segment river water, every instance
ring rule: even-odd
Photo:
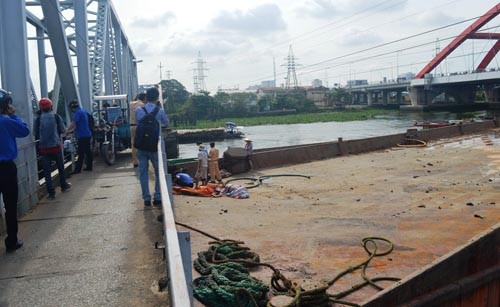
[[[241,129],[245,134],[245,137],[251,138],[255,149],[306,144],[334,141],[341,137],[345,140],[359,139],[363,138],[401,133],[405,132],[409,128],[413,128],[416,121],[441,121],[457,119],[459,114],[449,112],[417,113],[401,112],[378,116],[374,119],[360,121],[340,122],[331,122],[300,124],[248,126]],[[227,140],[216,142],[216,146],[219,150],[222,157],[224,151],[229,147],[244,147],[245,144],[244,139],[227,139]],[[179,158],[192,158],[197,156],[198,148],[196,144],[179,144]],[[208,149],[209,144],[205,144]]]

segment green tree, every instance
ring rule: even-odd
[[[163,93],[162,94],[164,100],[166,100],[166,108],[167,112],[172,113],[176,113],[187,101],[189,97],[189,93],[186,89],[182,83],[175,79],[168,80],[161,80],[162,89]]]
[[[310,112],[316,110],[317,108],[313,101],[306,99],[306,91],[287,91],[289,92],[279,93],[276,97],[276,99],[267,98],[267,99],[260,102],[259,106],[263,106],[270,101],[271,110],[289,110],[293,109],[300,113],[301,112]]]
[[[202,92],[196,95],[192,95],[188,100],[186,104],[182,108],[182,113],[189,118],[212,120],[217,119],[219,116],[220,107],[214,97],[210,96],[208,92]]]
[[[253,111],[254,113],[257,109],[257,107],[251,107],[257,104],[257,97],[255,93],[234,93],[230,95],[230,102],[229,106],[224,109],[224,114],[228,116],[243,116],[247,115]]]
[[[348,90],[347,88],[339,88],[341,87],[332,89],[328,95],[329,104],[332,106],[337,105],[347,104],[350,103],[351,99],[351,95]]]
[[[271,106],[273,103],[273,99],[271,96],[267,96],[267,95],[260,98],[257,103],[259,112],[265,112],[271,110]]]

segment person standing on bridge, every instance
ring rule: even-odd
[[[11,252],[23,247],[23,242],[17,238],[18,231],[17,212],[18,190],[17,167],[14,161],[17,157],[18,153],[17,147],[16,138],[22,138],[28,136],[30,132],[26,123],[20,118],[15,115],[15,109],[12,103],[12,98],[7,91],[0,89],[0,134],[1,138],[0,145],[0,194],[2,194],[3,200],[5,207],[6,224],[7,228],[7,237],[5,241],[6,252]]]
[[[159,179],[158,157],[158,153],[156,150],[150,151],[137,148],[137,153],[139,172],[139,179],[141,187],[144,206],[151,206],[151,197],[149,187],[149,178],[148,173],[149,165],[149,161],[151,161],[153,165],[155,173],[155,192],[153,198],[153,205],[157,206],[161,206],[161,197]],[[141,126],[141,120],[148,114],[152,112],[157,112],[155,118],[160,123],[166,126],[169,122],[167,115],[163,109],[157,106],[157,102],[159,98],[159,90],[155,87],[151,87],[146,92],[146,104],[142,107],[135,108],[135,120],[137,125]]]
[[[140,93],[135,97],[134,101],[130,102],[129,106],[130,118],[130,122],[131,142],[131,146],[133,161],[133,168],[138,167],[139,161],[138,163],[137,153],[136,149],[134,145],[134,141],[136,133],[137,126],[135,116],[135,112],[138,107],[143,107],[146,101],[146,94],[144,93]]]
[[[76,174],[81,172],[85,156],[86,160],[86,166],[85,171],[92,171],[93,165],[93,159],[91,147],[91,140],[92,134],[89,123],[89,116],[87,112],[80,107],[78,101],[74,100],[69,103],[70,110],[74,113],[72,121],[66,132],[69,133],[75,131],[77,140],[78,152],[78,159],[76,163],[75,168],[72,174]]]
[[[52,114],[52,101],[47,98],[42,98],[39,102],[39,106],[40,110],[39,115],[35,121],[34,129],[35,140],[39,140],[38,148],[42,159],[42,164],[48,195],[48,199],[55,199],[55,189],[52,182],[51,174],[52,166],[51,168],[52,161],[55,161],[57,166],[60,182],[61,191],[64,192],[70,189],[71,185],[66,180],[65,176],[62,149],[61,135],[65,132],[66,128],[61,117],[57,114]]]

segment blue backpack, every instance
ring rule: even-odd
[[[148,113],[145,107],[142,107],[146,115],[139,121],[136,131],[136,134],[134,140],[134,147],[140,150],[151,152],[156,152],[159,138],[159,128],[160,128],[158,120],[156,120],[156,116],[159,112],[159,108],[157,107],[150,113]]]

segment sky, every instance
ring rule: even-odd
[[[333,87],[339,84],[345,86],[348,80],[366,80],[377,83],[383,80],[395,80],[397,76],[410,72],[417,73],[441,50],[478,18],[500,2],[489,0],[299,0],[212,0],[208,1],[194,0],[173,1],[165,0],[112,0],[120,21],[138,62],[139,84],[153,84],[170,77],[181,82],[190,93],[194,91],[193,77],[197,62],[203,61],[206,89],[213,95],[220,89],[243,89],[275,79],[278,86],[286,83],[288,61],[291,48],[299,86],[309,86],[317,78],[324,86]],[[473,70],[495,42],[491,40],[467,40],[433,71],[442,74]],[[36,89],[39,83],[35,40],[28,40],[31,76]],[[481,31],[500,33],[500,15],[483,27]],[[49,87],[53,84],[55,74],[53,58],[47,58]],[[498,55],[487,68],[500,68]],[[35,36],[33,27],[28,27],[28,36]],[[51,53],[50,46],[46,43],[47,54]],[[33,12],[40,14],[40,9],[32,8]]]
[[[255,0],[251,1],[231,0],[193,1],[137,0],[113,0],[114,5],[137,58],[142,61],[138,65],[139,83],[152,83],[160,81],[160,62],[163,80],[169,76],[181,82],[189,91],[193,91],[193,75],[199,53],[204,63],[206,88],[213,94],[219,88],[245,88],[274,78],[273,60],[275,64],[277,85],[284,84],[287,73],[287,58],[291,45],[296,65],[297,78],[300,85],[311,85],[312,79],[321,79],[324,85],[332,86],[336,83],[345,84],[348,79],[364,79],[378,83],[383,78],[394,79],[400,74],[411,72],[417,73],[433,56],[480,16],[499,2],[488,0],[475,1],[465,0],[294,0]],[[477,65],[492,45],[491,41],[469,40],[454,52],[445,63],[435,69],[440,73],[471,70],[473,65]],[[500,16],[484,26],[490,32],[498,32]],[[496,58],[491,65],[498,67]],[[417,35],[429,31],[426,35]]]

